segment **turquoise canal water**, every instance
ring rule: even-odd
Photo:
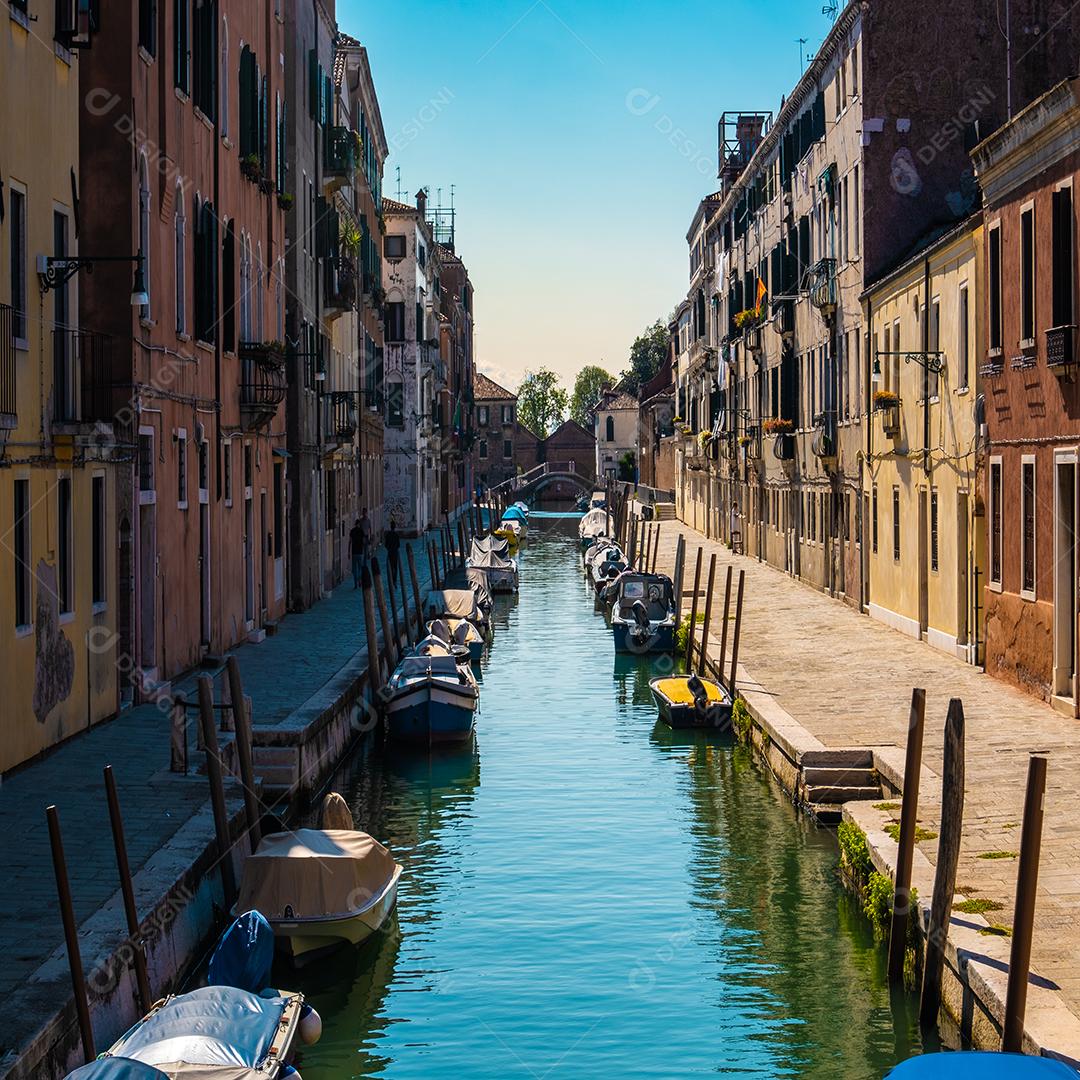
[[[892,1063],[918,1051],[915,1002],[885,986],[884,958],[865,919],[834,878],[838,854],[834,834],[806,822],[743,748],[713,737],[673,733],[657,723],[648,688],[650,660],[615,659],[609,632],[582,580],[574,520],[533,515],[519,598],[497,602],[495,641],[482,667],[481,711],[473,746],[433,757],[388,747],[371,748],[340,781],[359,825],[387,843],[403,867],[395,927],[356,950],[340,952],[314,970],[278,977],[305,992],[324,1017],[324,1038],[297,1063],[305,1080],[336,1080],[368,1076],[454,1079],[662,1077],[718,1074],[771,1077],[880,1078]]]

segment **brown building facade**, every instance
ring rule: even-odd
[[[984,222],[987,353],[981,371],[985,393],[985,433],[980,464],[987,536],[986,611],[986,670],[1077,716],[1077,555],[1080,431],[1080,384],[1077,380],[1077,326],[1076,192],[1080,182],[1080,79],[1060,82],[976,148],[972,154],[985,200]]]
[[[518,440],[522,431],[517,422],[517,399],[515,395],[477,371],[473,383],[473,406],[475,439],[472,451],[472,465],[476,483],[488,489],[516,475],[518,470]]]

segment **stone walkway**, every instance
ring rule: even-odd
[[[0,787],[0,864],[4,869],[4,900],[0,931],[0,1007],[10,1019],[0,1039],[0,1077],[12,1054],[49,1014],[41,1009],[59,1009],[71,992],[65,969],[59,982],[50,964],[47,989],[39,970],[64,943],[44,810],[50,802],[58,807],[77,919],[83,928],[110,900],[119,887],[103,782],[103,766],[112,764],[116,778],[133,876],[200,813],[207,817],[206,843],[213,835],[206,809],[210,794],[206,777],[194,773],[199,756],[192,756],[189,776],[169,772],[170,722],[167,711],[143,704],[93,728],[5,779]],[[366,646],[361,592],[354,590],[351,579],[305,613],[287,615],[275,633],[256,646],[244,645],[235,650],[257,725],[279,722],[302,705]],[[420,540],[412,541],[422,596],[430,587],[429,565]],[[194,674],[174,684],[196,701]],[[33,994],[36,1007],[28,1008],[27,983],[43,992]],[[125,936],[117,919],[116,944]],[[401,561],[408,582],[404,542]]]
[[[943,730],[949,698],[962,698],[966,723],[965,826],[958,875],[958,893],[999,902],[1002,908],[985,916],[990,922],[1011,927],[1017,858],[986,856],[1018,851],[1028,756],[1034,750],[1049,756],[1041,866],[1037,901],[1033,968],[1057,985],[1074,1017],[1080,1015],[1080,818],[1074,798],[1080,767],[1080,723],[923,643],[899,633],[761,562],[735,554],[677,521],[662,524],[657,568],[671,574],[678,534],[686,536],[684,610],[689,611],[697,546],[703,547],[703,592],[711,553],[717,553],[717,583],[711,632],[718,638],[722,627],[724,578],[728,564],[747,572],[739,664],[787,713],[828,747],[875,747],[902,776],[911,691],[916,685],[926,689],[926,718],[919,820],[928,831],[937,829]],[[917,845],[932,862],[938,853],[936,839]]]

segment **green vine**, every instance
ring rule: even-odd
[[[860,890],[872,870],[872,865],[866,836],[858,826],[848,821],[842,821],[837,828],[837,837],[841,854],[841,865],[850,875]]]
[[[732,725],[737,737],[744,742],[748,741],[753,724],[752,718],[745,701],[742,697],[736,697],[732,709]]]

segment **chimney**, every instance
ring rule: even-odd
[[[416,194],[416,206],[421,215],[426,217],[426,204],[427,194],[424,188],[420,188]]]

